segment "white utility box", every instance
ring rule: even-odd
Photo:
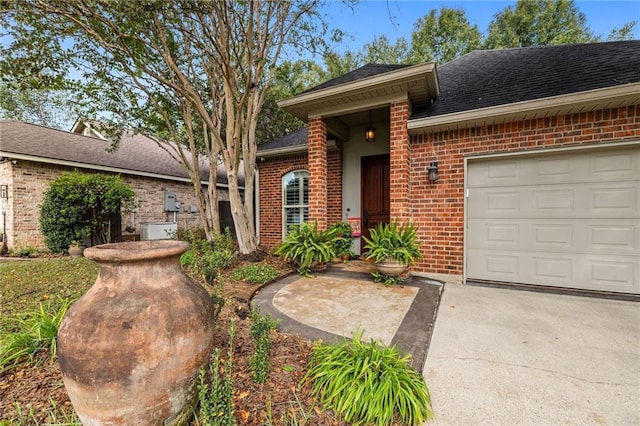
[[[141,223],[140,226],[141,234],[140,236],[141,240],[151,240],[168,239],[175,236],[177,231],[177,222],[148,222],[146,223]]]

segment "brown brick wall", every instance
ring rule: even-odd
[[[640,135],[640,105],[607,110],[528,120],[461,130],[448,131],[412,137],[411,174],[411,216],[418,227],[424,258],[414,269],[418,271],[451,274],[463,274],[464,186],[464,158],[471,155],[513,152],[564,146],[578,146],[638,139]],[[439,181],[434,184],[428,183],[427,168],[430,161],[439,161]]]
[[[9,192],[10,196],[7,208],[7,233],[9,237],[7,241],[9,248],[17,249],[23,247],[29,247],[44,248],[44,240],[39,228],[39,215],[40,207],[50,183],[64,172],[74,170],[68,167],[20,160],[16,165],[7,166],[8,162],[0,165],[0,175],[3,185],[6,178],[10,183]],[[136,233],[140,232],[140,223],[144,222],[173,220],[173,213],[168,214],[164,212],[163,188],[176,193],[176,197],[182,204],[184,210],[177,214],[178,227],[195,226],[199,223],[198,214],[187,213],[191,204],[196,205],[192,187],[189,183],[170,181],[127,175],[122,175],[123,180],[132,187],[139,202],[139,206],[135,214],[135,223]],[[134,216],[123,212],[122,219],[122,229],[133,224]],[[92,170],[80,170],[87,173]]]
[[[409,135],[407,129],[407,122],[409,115],[409,106],[407,101],[390,103],[390,168],[394,177],[390,180],[390,217],[397,219],[401,222],[405,222],[408,218],[410,204],[409,199],[410,166],[411,148],[409,144]]]
[[[318,229],[326,229],[327,225],[328,187],[327,182],[328,170],[327,166],[328,162],[326,122],[321,118],[318,118],[309,120],[308,127],[308,159],[309,181],[309,222],[317,221]]]
[[[258,163],[260,188],[259,206],[260,214],[260,244],[266,247],[274,247],[282,243],[282,190],[282,177],[290,171],[299,170],[308,170],[308,158],[307,154],[302,154],[266,160]],[[328,172],[327,191],[328,206],[324,214],[329,225],[342,220],[342,153],[338,150],[330,150],[327,156],[327,168]]]

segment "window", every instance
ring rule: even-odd
[[[294,225],[298,225],[308,221],[308,172],[305,170],[298,170],[286,174],[283,178],[283,236],[286,236],[291,230]]]

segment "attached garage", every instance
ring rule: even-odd
[[[466,159],[466,249],[466,280],[494,281],[640,294],[640,142],[631,144],[594,148],[582,148],[546,151],[542,154],[526,154]]]

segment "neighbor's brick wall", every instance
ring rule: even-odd
[[[4,227],[6,230],[6,234],[3,238],[7,238],[7,245],[10,247],[13,242],[13,202],[14,198],[12,194],[13,186],[12,165],[10,161],[7,161],[0,163],[0,185],[7,185],[8,191],[8,199],[0,199],[0,232],[4,232],[2,227],[3,225],[2,221],[3,219],[2,212],[5,213],[4,218],[5,222]]]
[[[9,248],[15,249],[23,247],[45,248],[44,239],[39,229],[39,212],[45,193],[51,182],[65,172],[71,172],[72,168],[42,163],[19,160],[16,165],[11,165],[10,207],[7,213],[7,232],[9,236],[7,241]],[[135,216],[136,233],[140,233],[140,222],[160,221],[173,220],[173,215],[168,216],[164,211],[163,188],[175,192],[178,199],[186,209],[195,202],[192,188],[190,184],[128,175],[122,175],[123,180],[132,187],[140,204]],[[198,215],[181,212],[178,215],[178,227],[193,226],[199,223]],[[123,212],[122,219],[122,228],[132,224],[133,217]],[[3,183],[6,175],[5,168],[0,168]],[[90,170],[79,170],[87,173],[94,172]]]
[[[552,147],[589,145],[638,139],[640,135],[640,105],[629,107],[521,121],[496,125],[422,135],[412,138],[411,175],[411,216],[418,227],[424,258],[413,270],[425,272],[451,274],[463,274],[464,182],[464,157],[481,154],[513,152]],[[431,185],[427,178],[429,161],[439,161],[439,181]]]
[[[259,175],[259,185],[260,195],[259,199],[260,221],[260,245],[273,248],[281,243],[283,237],[282,220],[282,178],[286,173],[296,170],[308,170],[308,154],[300,154],[266,160],[258,163]],[[338,150],[330,150],[327,155],[327,168],[328,172],[327,191],[328,206],[325,211],[326,220],[329,225],[342,220],[342,152]]]

